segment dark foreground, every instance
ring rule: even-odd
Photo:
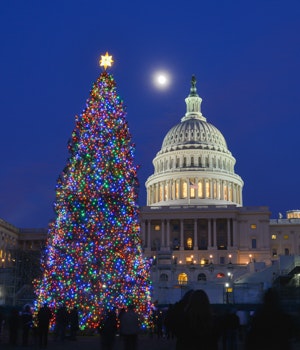
[[[72,341],[67,339],[63,341],[54,340],[50,333],[49,338],[48,345],[46,350],[101,350],[100,336],[98,334],[91,336],[79,336],[76,341]],[[148,335],[140,335],[138,342],[138,350],[175,350],[175,339],[169,339],[161,338],[159,339],[155,336],[152,337]],[[31,341],[29,346],[25,347],[18,345],[13,347],[6,342],[3,338],[0,343],[0,350],[40,350],[40,348]],[[116,337],[116,341],[115,343],[114,350],[123,350],[123,345],[121,337]],[[293,343],[293,350],[300,350],[300,343],[298,342]],[[243,350],[243,344],[238,342],[237,350]],[[219,349],[222,350],[222,347],[220,343]]]
[[[92,336],[78,336],[76,341],[72,341],[67,339],[63,341],[58,340],[54,340],[53,336],[49,335],[48,345],[46,350],[102,350],[101,347],[100,336],[96,334]],[[168,340],[163,338],[159,339],[155,336],[151,337],[148,335],[139,335],[138,342],[138,350],[175,350],[175,340]],[[29,346],[25,347],[18,345],[14,347],[10,345],[5,341],[0,342],[0,350],[44,350],[35,345],[33,341],[31,341]],[[123,350],[123,343],[121,338],[117,336],[115,343],[114,350]]]

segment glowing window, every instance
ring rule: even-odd
[[[201,180],[198,184],[198,196],[199,198],[203,198],[203,187],[202,182]]]
[[[175,195],[176,199],[179,199],[179,184],[180,183],[176,182],[175,189]]]
[[[216,182],[214,182],[213,187],[213,198],[217,198],[217,186]]]
[[[276,240],[277,238],[276,234],[272,234],[271,238],[272,240]]]
[[[190,250],[192,248],[192,244],[193,244],[192,238],[189,237],[187,240],[187,246]]]
[[[224,184],[223,191],[224,195],[224,199],[227,200],[228,200],[228,195],[227,186],[228,185]]]
[[[159,231],[160,229],[160,225],[155,225],[154,228],[155,231]]]
[[[193,258],[191,257],[186,257],[186,263],[188,264],[192,264],[193,262]]]
[[[162,201],[162,198],[163,186],[161,183],[159,186],[159,201]]]
[[[210,183],[207,181],[206,180],[205,187],[205,194],[206,198],[209,198],[210,196]]]
[[[165,201],[168,200],[168,186],[169,185],[165,184],[164,189],[164,199]]]
[[[197,181],[193,178],[194,179],[189,179],[190,187],[190,198],[195,198],[197,185],[196,182]]]
[[[257,225],[255,224],[251,224],[250,228],[252,229],[256,229],[257,227]]]
[[[182,273],[178,275],[178,283],[181,285],[187,284],[188,280],[188,277],[186,273]]]
[[[289,235],[285,235],[282,237],[286,240],[289,239]]]
[[[187,183],[184,181],[182,185],[182,198],[187,198]]]

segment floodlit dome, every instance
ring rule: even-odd
[[[192,204],[203,204],[207,205],[230,204],[242,205],[242,193],[243,181],[234,171],[235,159],[228,149],[226,141],[221,132],[213,125],[207,122],[201,111],[201,104],[202,100],[197,93],[195,76],[192,77],[190,94],[185,100],[187,107],[186,113],[180,123],[171,128],[164,138],[161,149],[153,160],[154,174],[148,178],[146,183],[147,193],[147,204],[153,206],[157,205]]]
[[[211,124],[204,121],[199,118],[190,118],[174,126],[167,134],[164,139],[160,153],[164,153],[170,151],[185,149],[209,149],[218,151],[226,153],[229,153],[225,139],[221,133],[216,127]]]

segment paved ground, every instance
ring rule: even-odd
[[[55,341],[51,335],[49,337],[48,346],[46,350],[101,350],[100,337],[99,335],[89,336],[83,336],[77,337],[76,341],[65,340],[64,342],[59,341]],[[138,350],[175,350],[175,340],[159,339],[144,335],[140,335],[138,341]],[[0,343],[0,350],[38,350],[39,348],[35,346],[31,343],[27,348],[20,346],[12,347],[6,343]],[[117,336],[116,339],[114,350],[123,350],[123,345],[122,340]]]
[[[55,341],[50,334],[47,350],[101,350],[100,337],[99,335],[89,336],[81,336],[75,341],[66,340],[63,342],[59,341]],[[175,340],[159,339],[155,337],[151,337],[147,335],[140,335],[138,343],[138,350],[175,350]],[[7,344],[2,342],[0,345],[0,350],[39,350],[39,348],[35,346],[31,343],[27,348],[19,346],[12,347]],[[123,350],[123,344],[121,339],[117,337],[115,345],[114,350]],[[300,350],[300,343],[294,343],[292,349],[295,350]],[[238,344],[238,350],[243,350],[243,344]],[[219,350],[223,349],[220,345]]]

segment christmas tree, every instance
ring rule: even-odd
[[[126,113],[123,102],[117,94],[115,79],[105,70],[112,62],[112,57],[107,54],[100,59],[100,65],[105,68],[93,86],[85,108],[81,115],[76,117],[75,127],[68,145],[69,159],[57,182],[54,209],[56,214],[54,221],[50,224],[45,252],[42,262],[42,278],[34,283],[37,297],[36,310],[45,303],[54,310],[64,303],[68,310],[76,306],[79,311],[81,328],[96,328],[99,324],[99,318],[112,308],[119,310],[133,303],[146,326],[148,321],[151,307],[150,263],[142,254],[141,242],[139,234],[137,195],[138,182],[137,177],[137,168],[134,164],[134,148],[126,119]]]

